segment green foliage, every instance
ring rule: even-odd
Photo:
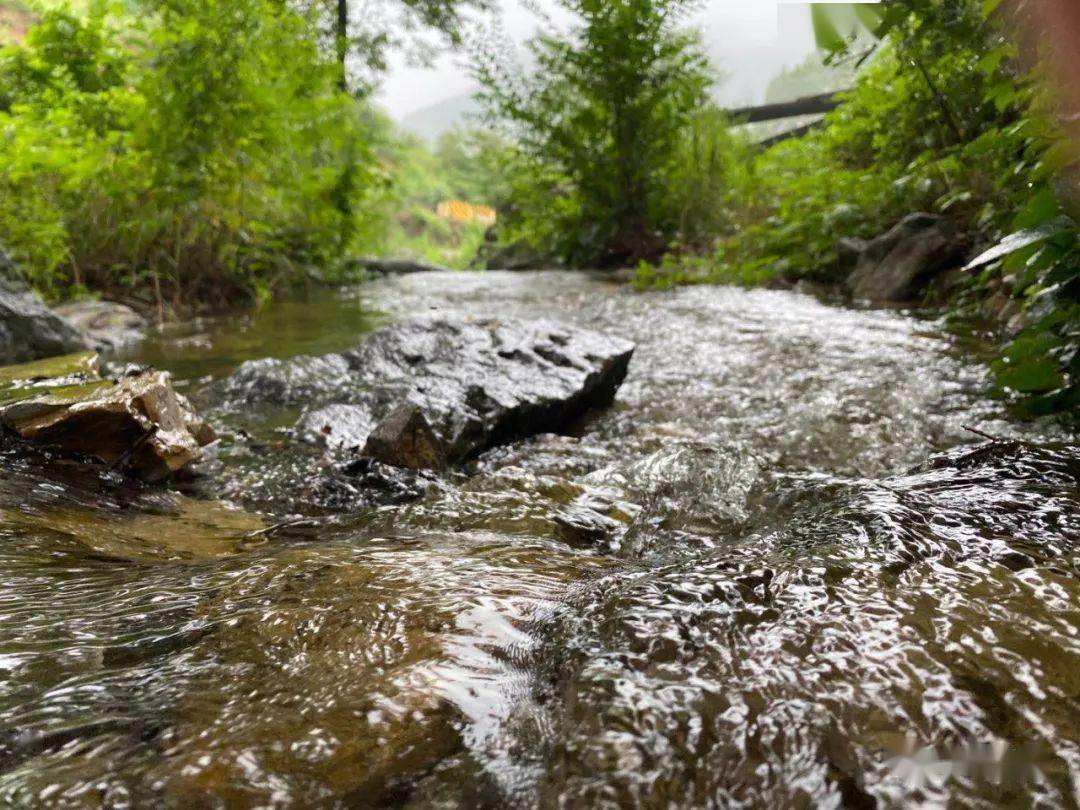
[[[531,44],[535,70],[513,72],[497,58],[481,60],[478,76],[484,88],[483,99],[491,116],[507,125],[519,144],[518,163],[510,182],[517,205],[510,213],[509,237],[523,238],[573,265],[629,263],[662,250],[680,223],[667,197],[672,184],[671,172],[687,126],[704,105],[712,76],[696,35],[679,30],[684,0],[562,0],[562,5],[581,21],[570,36],[543,34]]]
[[[747,187],[750,181],[749,168],[752,164],[753,145],[732,133],[725,113],[711,105],[707,105],[689,117],[674,139],[670,158],[662,173],[667,186],[655,205],[658,220],[666,224],[663,233],[669,244],[675,242],[684,250],[701,253],[712,245],[717,235],[730,230],[737,221],[728,205],[733,187]]]
[[[372,244],[384,254],[400,258],[409,258],[457,269],[465,269],[471,265],[484,241],[488,226],[478,223],[458,223],[441,219],[434,210],[441,201],[456,199],[477,205],[504,206],[510,197],[504,167],[509,144],[495,133],[481,129],[454,130],[444,133],[433,152],[417,137],[395,133],[391,124],[383,118],[379,151],[381,163],[389,168],[391,182],[387,185],[377,208],[381,232]]]
[[[309,267],[332,268],[359,237],[357,209],[376,182],[365,117],[355,103],[337,90],[335,69],[318,50],[310,21],[273,0],[178,0],[149,4],[138,17],[94,13],[84,19],[64,11],[46,12],[23,44],[0,52],[0,183],[0,238],[26,267],[36,286],[56,295],[74,287],[154,289],[158,302],[217,301],[260,296]]]
[[[1022,69],[1015,45],[1003,34],[1016,20],[996,17],[1001,0],[899,0],[864,23],[877,37],[888,36],[903,56],[921,71],[944,120],[960,142],[946,158],[971,165],[984,161],[982,174],[972,174],[971,183],[938,203],[944,211],[954,202],[969,207],[988,186],[996,193],[977,210],[971,210],[965,220],[973,232],[1001,239],[997,247],[979,256],[967,269],[983,271],[975,278],[965,303],[989,296],[988,305],[1004,297],[1023,302],[1025,328],[1004,347],[1001,358],[991,366],[1001,389],[1031,414],[1061,412],[1077,417],[1080,404],[1080,232],[1076,224],[1077,200],[1064,194],[1075,166],[1073,147],[1059,128],[1053,102]],[[967,93],[959,96],[936,87],[924,64],[928,55],[941,62],[959,43],[979,57],[973,65],[963,65]],[[982,114],[973,122],[960,116],[973,101],[981,104]],[[1022,3],[1013,11],[1025,13]]]

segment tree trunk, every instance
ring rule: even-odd
[[[347,66],[346,64],[348,52],[348,0],[337,0],[337,10],[335,32],[336,38],[337,52],[341,73],[339,82],[342,92],[348,92]]]

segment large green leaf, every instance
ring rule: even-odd
[[[971,270],[983,267],[1001,258],[1030,246],[1046,241],[1056,236],[1076,228],[1075,222],[1067,216],[1060,216],[1037,227],[1018,231],[1009,235],[996,245],[978,256],[965,266],[963,270]]]
[[[883,21],[884,15],[879,5],[864,3],[854,3],[852,7],[856,17],[863,26],[870,32],[876,34]]]
[[[834,52],[840,51],[845,47],[846,41],[837,28],[834,11],[826,4],[816,4],[811,6],[811,17],[816,41],[819,48]]]
[[[1008,367],[999,372],[997,378],[1000,385],[1021,393],[1038,393],[1052,391],[1062,387],[1063,379],[1056,363],[1048,357],[1034,361]]]

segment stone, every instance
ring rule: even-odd
[[[97,351],[114,352],[134,345],[142,340],[147,324],[146,320],[133,309],[123,304],[107,301],[84,300],[67,303],[54,308],[54,312],[66,320],[82,334],[89,345]]]
[[[42,358],[78,352],[88,347],[84,338],[74,327],[46,307],[39,297],[19,280],[17,269],[0,246],[0,364],[4,365],[31,361]]]
[[[556,526],[559,538],[568,544],[583,546],[596,546],[611,539],[627,528],[624,524],[588,506],[580,504],[572,504],[561,507],[554,512],[552,518]]]
[[[370,409],[360,405],[340,403],[305,411],[297,422],[294,429],[295,434],[305,441],[314,444],[321,445],[333,451],[362,447],[375,425]]]
[[[510,243],[499,243],[493,237],[486,240],[479,250],[473,265],[489,270],[520,271],[549,269],[560,266],[558,260],[544,254],[524,241],[518,241]]]
[[[303,513],[406,500],[422,495],[441,473],[464,464],[489,449],[540,434],[573,432],[587,412],[610,404],[627,373],[635,345],[627,341],[551,321],[442,318],[408,320],[371,333],[355,350],[336,355],[247,362],[219,386],[217,412],[234,415],[254,400],[276,406],[274,413],[303,408],[291,434],[309,446],[302,460],[283,454],[280,465],[261,457],[257,474],[243,475],[245,490],[234,494],[249,503],[268,504]],[[253,413],[250,428],[258,430],[260,417]]]
[[[350,356],[353,367],[374,368],[397,396],[385,397],[393,409],[406,399],[419,409],[442,444],[448,465],[463,462],[492,447],[542,433],[566,431],[589,410],[609,405],[626,375],[635,346],[629,342],[545,320],[525,321],[431,319],[405,322],[376,332]]]
[[[363,449],[362,455],[384,464],[412,470],[440,470],[446,467],[445,448],[428,423],[421,406],[411,402],[406,402],[399,406],[377,425],[368,437]]]
[[[244,403],[264,403],[284,405],[300,405],[313,400],[323,400],[328,391],[347,388],[354,377],[353,370],[344,356],[335,354],[316,357],[302,356],[285,360],[274,358],[264,358],[243,363],[226,381],[224,394],[233,407],[242,407]]]
[[[869,244],[866,240],[857,238],[841,238],[837,244],[837,249],[838,265],[841,271],[849,273],[855,269],[858,263],[859,258],[866,250]]]
[[[384,259],[363,258],[355,260],[357,265],[370,272],[385,275],[403,275],[432,272],[454,272],[451,268],[439,265],[435,265],[408,259]]]
[[[912,301],[935,275],[961,260],[966,249],[965,241],[959,237],[945,218],[924,213],[916,213],[907,217],[885,234],[869,241],[858,255],[856,265],[847,280],[848,290],[855,299],[878,303],[903,303]]]
[[[0,398],[0,422],[7,430],[30,443],[55,448],[65,453],[93,457],[110,466],[147,482],[159,482],[199,461],[202,456],[201,448],[214,440],[214,431],[196,416],[189,402],[172,388],[169,373],[150,370],[115,381],[97,379],[92,372],[83,373],[81,380],[71,376],[42,381],[26,377],[8,387]]]
[[[447,465],[458,464],[489,448],[541,433],[565,431],[590,409],[608,406],[626,375],[634,348],[630,342],[550,321],[481,320],[435,318],[407,321],[373,332],[357,349],[343,354],[248,361],[223,383],[224,411],[257,401],[288,407],[303,406],[306,412],[297,423],[295,433],[315,442],[321,434],[327,437],[326,445],[339,449],[364,445],[369,437],[356,430],[369,423],[383,437],[401,436],[398,409],[408,402],[419,412],[438,441]]]

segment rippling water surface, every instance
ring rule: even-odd
[[[985,371],[932,325],[894,313],[847,311],[793,293],[712,288],[643,295],[582,274],[485,274],[404,276],[310,301],[276,304],[257,318],[203,321],[149,340],[139,358],[169,369],[221,424],[273,434],[296,415],[267,414],[216,400],[214,383],[245,359],[349,349],[380,322],[433,311],[491,316],[550,316],[634,340],[639,347],[616,403],[570,436],[547,436],[490,453],[416,504],[363,510],[275,534],[251,535],[272,520],[229,503],[81,481],[71,470],[41,476],[33,459],[7,460],[0,490],[0,805],[90,807],[509,807],[1076,806],[1080,789],[1080,452],[1052,426],[1015,424],[985,393]],[[963,426],[1032,442],[984,445]],[[283,441],[248,450],[257,469],[261,452],[289,453]]]

